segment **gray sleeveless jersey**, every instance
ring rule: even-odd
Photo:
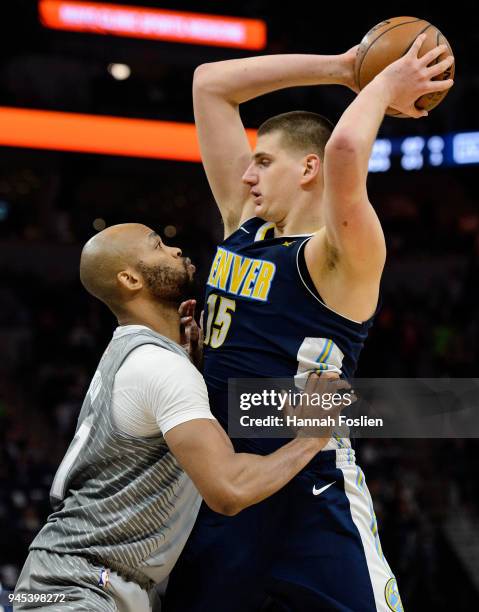
[[[117,430],[112,420],[110,408],[115,375],[130,352],[141,345],[154,344],[187,357],[186,353],[174,342],[146,328],[135,328],[129,332],[125,330],[111,341],[103,355],[82,406],[75,436],[56,474],[50,493],[54,511],[29,548],[42,549],[53,552],[80,555],[99,562],[148,589],[152,582],[162,581],[170,572],[193,526],[201,501],[198,491],[169,451],[162,435],[144,438],[130,436]]]

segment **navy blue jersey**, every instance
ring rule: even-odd
[[[183,552],[169,579],[165,604],[168,612],[225,612],[242,612],[256,610],[352,610],[365,612],[392,610],[403,611],[395,579],[383,555],[372,503],[363,472],[355,462],[355,454],[348,439],[333,433],[327,445],[285,486],[275,494],[233,516],[218,515],[203,502],[197,521]],[[311,236],[294,236],[275,238],[273,225],[256,218],[247,221],[218,247],[208,279],[205,313],[205,374],[212,410],[222,424],[227,427],[228,378],[294,377],[300,389],[311,371],[332,370],[347,378],[352,377],[371,322],[357,323],[339,315],[323,304],[309,276],[304,257],[304,248]],[[235,439],[231,440],[237,451],[268,453],[287,441],[278,439]],[[348,578],[348,588],[344,588],[344,575]]]
[[[218,246],[207,282],[204,319],[205,326],[204,374],[209,391],[212,411],[224,427],[227,423],[227,394],[228,378],[295,377],[299,387],[312,370],[334,371],[347,378],[352,377],[372,320],[362,323],[355,322],[336,313],[323,303],[310,278],[304,259],[304,248],[311,235],[274,238],[274,225],[252,217]]]

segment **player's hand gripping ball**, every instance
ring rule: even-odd
[[[446,44],[449,49],[436,59],[435,64],[441,61],[449,55],[453,55],[451,47],[445,37],[435,26],[424,20],[413,17],[395,17],[381,22],[372,28],[363,38],[358,48],[354,72],[356,85],[360,91],[379,73],[387,66],[407,53],[416,38],[422,33],[426,34],[426,38],[419,51],[418,58],[422,56],[439,45]],[[429,111],[438,106],[447,94],[448,90],[429,93],[420,97],[416,102],[416,108]],[[455,63],[434,79],[436,80],[454,79]],[[407,117],[390,107],[386,112],[390,116],[401,118]]]

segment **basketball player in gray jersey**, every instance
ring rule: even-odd
[[[166,246],[155,232],[140,224],[126,224],[109,227],[92,238],[83,249],[79,273],[85,289],[108,305],[120,324],[101,359],[83,403],[74,438],[56,474],[50,493],[54,511],[33,542],[15,591],[15,610],[30,609],[141,612],[152,609],[147,591],[167,578],[181,551],[192,528],[203,497],[215,511],[231,515],[274,494],[311,460],[330,437],[296,439],[269,456],[235,453],[228,437],[210,412],[205,383],[181,346],[178,305],[186,297],[195,268],[179,249]]]

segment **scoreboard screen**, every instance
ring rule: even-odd
[[[401,168],[405,170],[419,170],[426,167],[448,167],[469,164],[479,164],[479,132],[464,132],[444,135],[420,136],[414,136],[398,138],[379,138],[375,142],[369,164],[369,172],[385,172],[393,168]]]

